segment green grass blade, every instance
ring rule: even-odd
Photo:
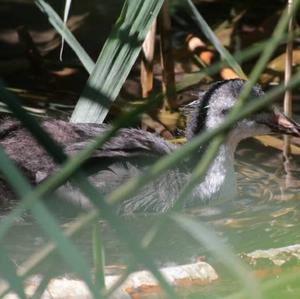
[[[158,14],[164,0],[130,0],[125,2],[122,13],[113,30],[106,42],[97,61],[96,66],[89,78],[85,88],[76,106],[71,119],[72,122],[83,122],[102,123],[106,116],[112,103],[116,98],[141,50],[142,44],[149,29],[152,23]]]
[[[192,0],[186,0],[187,4],[194,15],[196,19],[197,24],[204,34],[210,41],[214,46],[221,56],[228,64],[238,75],[241,79],[242,78],[246,79],[247,77],[243,71],[239,64],[229,52],[223,46],[218,38],[211,29],[207,23],[197,9],[193,3]]]
[[[49,4],[43,0],[34,0],[36,4],[41,10],[44,13],[48,16],[49,21],[52,25],[57,31],[73,50],[89,74],[91,73],[95,65],[95,64],[87,53],[82,47],[78,41],[72,33],[65,25],[61,18],[59,16]]]
[[[65,28],[67,28],[67,22],[71,6],[72,0],[66,0],[65,3],[64,16],[63,20],[64,26],[64,35],[65,33]],[[60,59],[62,62],[62,58],[64,46],[64,42],[65,40],[63,36],[62,37],[62,42],[60,52]]]
[[[11,289],[15,291],[21,299],[26,299],[27,297],[25,294],[23,284],[23,280],[18,277],[15,265],[11,260],[8,255],[5,249],[1,246],[0,247],[0,272],[3,278],[5,278],[10,285]]]

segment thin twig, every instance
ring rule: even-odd
[[[174,62],[172,48],[172,44],[170,32],[171,32],[171,21],[170,16],[169,5],[168,0],[166,0],[163,5],[160,15],[159,23],[160,39],[161,62],[163,70],[163,90],[166,96],[166,104],[167,108],[171,108],[172,109],[176,107],[176,94],[175,83]]]
[[[290,80],[292,75],[293,55],[293,13],[292,15],[293,9],[293,0],[288,0],[287,9],[290,16],[288,27],[288,35],[289,39],[287,43],[286,49],[285,70],[285,75],[284,82],[286,86]],[[291,137],[284,134],[284,146],[283,151],[284,163],[283,163],[286,175],[285,178],[285,187],[287,188],[290,186],[292,178],[289,156],[291,153]],[[292,117],[292,90],[287,89],[285,93],[284,100],[284,112],[288,117]]]
[[[142,51],[141,72],[141,80],[142,94],[143,98],[145,98],[149,97],[153,89],[153,75],[154,55],[155,47],[156,25],[156,20],[155,20],[152,25],[147,35],[143,44]]]
[[[288,0],[288,13],[290,16],[290,18],[288,26],[288,34],[289,40],[287,43],[286,50],[285,71],[285,76],[284,80],[286,86],[290,79],[292,74],[293,54],[293,38],[292,40],[293,32],[293,17],[292,13],[293,9],[293,0]],[[293,116],[292,115],[292,91],[290,90],[286,90],[284,98],[284,113],[289,117]],[[284,157],[287,159],[291,151],[290,141],[290,137],[288,136],[284,136],[284,151],[283,149]]]

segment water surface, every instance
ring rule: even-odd
[[[300,171],[298,157],[293,158],[290,167],[290,173],[286,175],[283,166],[280,152],[263,146],[253,140],[242,143],[238,150],[236,166],[238,173],[239,198],[230,199],[192,208],[183,212],[188,216],[209,224],[225,243],[229,245],[235,253],[250,252],[257,249],[266,249],[274,247],[280,247],[300,243],[300,198],[299,194],[300,184]],[[190,263],[195,261],[204,256],[213,266],[217,266],[218,263],[203,246],[199,246],[188,234],[171,222],[157,237],[151,247],[151,252],[154,258],[160,266]],[[4,240],[5,246],[14,262],[19,265],[34,252],[49,240],[29,215],[25,215],[17,221]],[[118,239],[113,231],[103,220],[102,225],[107,265],[117,266],[126,264],[130,257],[126,247]],[[148,229],[159,220],[160,215],[136,215],[123,218],[139,241]],[[91,226],[86,228],[74,238],[74,242],[79,246],[80,250],[91,264]],[[66,265],[56,256],[38,271],[49,270],[50,263],[55,274],[62,274],[71,272]],[[73,219],[60,215],[60,221],[63,227],[67,227]],[[2,211],[2,218],[6,212]]]

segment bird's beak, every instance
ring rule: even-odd
[[[269,126],[274,133],[278,133],[290,135],[298,137],[300,136],[300,124],[291,119],[281,112],[277,110],[278,111],[274,111],[274,113],[272,117],[272,119],[265,123],[265,124]]]

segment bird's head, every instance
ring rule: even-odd
[[[242,90],[246,83],[246,81],[239,79],[235,79],[233,80],[227,80],[218,82],[212,85],[204,94],[202,98],[193,102],[187,106],[188,116],[186,136],[189,139],[205,130],[216,128],[222,124],[238,100]],[[300,136],[300,125],[283,114],[275,107],[270,107],[272,108],[265,109],[237,122],[232,129],[229,136],[231,141],[237,144],[240,140],[253,136],[274,133],[288,134],[289,135]],[[248,98],[254,101],[259,99],[264,93],[259,85],[254,85]]]

